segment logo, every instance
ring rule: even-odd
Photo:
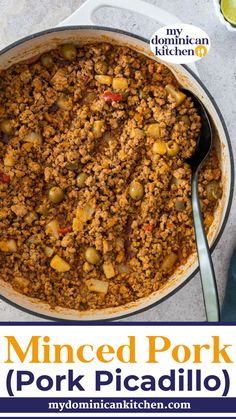
[[[207,55],[210,49],[211,44],[210,39],[206,32],[197,26],[186,24],[174,24],[165,26],[156,31],[152,36],[150,40],[150,47],[152,51],[157,57],[166,62],[178,64],[185,64],[192,63],[201,59]]]
[[[195,54],[199,57],[201,58],[205,56],[208,52],[207,47],[206,49],[205,45],[200,45],[196,47],[195,50]]]

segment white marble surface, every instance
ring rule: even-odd
[[[211,0],[147,0],[151,3],[170,11],[181,18],[183,22],[197,25],[206,30],[211,38],[212,44],[211,50],[207,57],[198,64],[198,68],[201,78],[216,101],[225,119],[229,131],[235,154],[236,154],[236,34],[227,31],[225,27],[221,25],[215,15]],[[68,16],[82,4],[84,0],[0,0],[0,49],[25,35],[54,26]],[[138,315],[131,316],[126,320],[137,321],[200,321],[205,320],[204,310],[199,275],[196,275],[187,285],[170,298],[156,307]],[[155,21],[144,18],[134,13],[104,8],[96,13],[95,20],[97,24],[120,28],[149,37],[157,27]],[[229,261],[233,248],[236,243],[236,203],[234,199],[229,220],[223,235],[214,252],[213,257],[221,301],[223,294],[226,280]],[[23,312],[0,300],[0,321],[39,321],[38,317]]]

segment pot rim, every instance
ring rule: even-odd
[[[197,82],[202,88],[212,104],[220,120],[226,138],[231,166],[231,173],[229,194],[227,206],[221,227],[210,249],[210,253],[212,253],[219,242],[221,238],[229,217],[230,211],[232,205],[234,188],[234,175],[235,171],[233,153],[229,134],[224,119],[218,106],[215,100],[198,76],[186,65],[182,64],[178,67],[183,67]],[[111,32],[116,33],[139,40],[149,45],[149,40],[139,35],[135,34],[119,29],[93,25],[72,25],[70,26],[64,26],[51,28],[38,32],[32,34],[15,41],[1,50],[0,52],[0,56],[12,49],[26,42],[45,35],[52,33],[82,29]],[[146,306],[146,307],[134,309],[132,313],[121,314],[111,318],[107,318],[100,320],[91,320],[91,322],[98,323],[123,319],[146,311],[158,305],[176,293],[190,281],[199,271],[199,265],[187,278],[187,279],[166,295],[161,298],[157,301]],[[39,313],[25,307],[20,306],[19,304],[8,299],[0,294],[0,299],[5,302],[18,309],[29,314],[48,320],[66,323],[90,323],[90,320],[69,320],[61,318],[52,316]]]

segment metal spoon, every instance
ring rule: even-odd
[[[192,207],[194,224],[197,250],[200,269],[201,280],[207,321],[212,322],[218,322],[220,317],[219,302],[216,281],[213,265],[206,236],[204,229],[199,202],[198,191],[198,172],[210,151],[212,144],[212,129],[210,121],[206,111],[200,100],[191,92],[185,89],[181,89],[184,93],[192,98],[195,107],[201,117],[201,122],[202,124],[201,131],[198,138],[195,153],[187,161],[192,170],[192,178],[191,182],[192,196]]]

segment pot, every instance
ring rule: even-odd
[[[157,16],[158,22],[165,25],[169,23],[175,23],[179,20],[172,15],[152,5],[139,0],[118,0],[88,0],[84,5],[58,27],[31,35],[12,44],[0,52],[0,69],[4,69],[15,63],[34,57],[56,47],[60,44],[71,42],[77,44],[82,44],[92,42],[108,42],[127,46],[158,61],[158,59],[151,54],[148,40],[133,34],[119,30],[104,27],[94,26],[92,20],[92,15],[95,10],[103,6],[110,6],[133,10],[149,17]],[[87,320],[92,321],[119,318],[133,314],[151,307],[170,295],[182,286],[195,275],[198,270],[197,255],[195,254],[190,256],[186,264],[175,271],[171,278],[162,289],[134,302],[118,307],[99,310],[81,312],[65,308],[57,307],[53,309],[47,304],[23,295],[12,289],[10,285],[0,280],[0,292],[3,299],[19,308],[41,316],[64,320]],[[214,221],[209,231],[208,238],[211,250],[215,247],[224,229],[231,206],[233,189],[234,172],[232,152],[229,138],[225,124],[218,108],[211,96],[196,74],[189,67],[168,64],[168,66],[183,87],[190,90],[203,102],[212,120],[217,136],[217,141],[221,164],[223,184],[223,194],[215,214]],[[86,26],[77,25],[82,22],[90,24]]]

